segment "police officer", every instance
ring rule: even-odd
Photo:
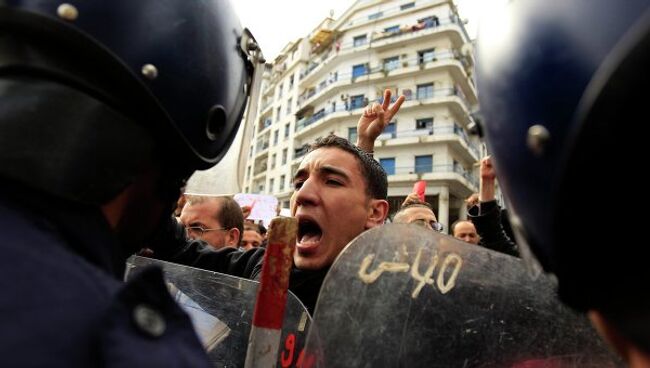
[[[481,98],[482,126],[489,148],[493,153],[498,177],[514,214],[511,219],[519,239],[545,270],[558,276],[560,296],[566,303],[588,314],[596,328],[630,366],[650,366],[650,268],[641,252],[647,247],[645,231],[649,224],[644,204],[635,199],[645,191],[645,182],[639,180],[645,168],[646,156],[641,147],[647,146],[650,49],[650,2],[646,0],[615,1],[611,0],[572,0],[532,1],[514,0],[488,17],[478,35],[477,83]]]
[[[249,97],[254,101],[256,64],[264,60],[249,32],[242,29],[230,4],[225,0],[195,1],[177,0],[49,1],[8,0],[0,2],[0,253],[0,354],[3,366],[94,367],[126,367],[209,366],[209,362],[186,316],[168,295],[159,269],[145,271],[125,284],[121,283],[126,257],[138,249],[171,212],[182,186],[193,170],[209,168],[220,160],[235,136]]]

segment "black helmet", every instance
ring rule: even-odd
[[[250,33],[241,27],[229,1],[144,0],[74,1],[67,3],[44,0],[4,0],[0,6],[0,142],[6,147],[0,160],[3,176],[36,185],[65,196],[93,201],[112,194],[131,180],[146,156],[162,158],[164,165],[173,166],[185,176],[195,170],[211,167],[223,157],[238,130],[249,97],[254,89],[254,75],[257,63],[263,62],[263,57]],[[76,170],[91,171],[87,180],[70,179]],[[109,190],[91,187],[105,180],[114,181]],[[58,183],[57,172],[67,178]],[[38,160],[50,161],[39,166]],[[68,164],[73,156],[76,163]]]
[[[544,268],[558,276],[561,297],[578,309],[616,308],[620,305],[648,304],[650,272],[639,252],[647,246],[647,234],[640,238],[636,235],[648,226],[643,204],[634,200],[645,195],[645,182],[639,180],[645,168],[645,155],[641,149],[647,142],[647,114],[650,56],[650,1],[646,0],[560,0],[534,1],[514,0],[481,25],[477,45],[477,82],[488,149],[492,152],[499,180],[514,214],[513,226]]]

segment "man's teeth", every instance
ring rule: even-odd
[[[303,234],[300,240],[300,243],[305,243],[316,242],[321,239],[321,234],[317,233],[305,233],[307,234]]]

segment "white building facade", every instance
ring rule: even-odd
[[[404,0],[398,1],[358,0],[338,20],[326,19],[306,37],[289,44],[267,69],[257,116],[254,139],[245,174],[245,192],[272,194],[278,197],[283,207],[287,207],[292,190],[291,178],[311,142],[331,133],[356,141],[356,124],[367,103],[381,102],[384,89],[391,89],[394,96],[405,94],[407,100],[375,144],[375,157],[388,173],[390,212],[395,211],[418,179],[427,181],[426,198],[445,227],[455,220],[466,216],[464,199],[478,189],[477,164],[482,151],[476,138],[469,135],[470,113],[478,103],[472,75],[473,59],[471,44],[452,0]]]

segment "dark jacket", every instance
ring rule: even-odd
[[[518,247],[506,234],[502,225],[501,216],[501,210],[496,201],[482,202],[478,205],[472,207],[468,212],[468,216],[476,228],[478,233],[481,238],[480,245],[490,249],[517,257],[519,256]]]
[[[187,239],[184,227],[171,217],[166,226],[162,227],[166,231],[160,232],[151,246],[154,251],[153,256],[158,259],[186,265],[211,271],[223,273],[253,280],[259,280],[265,252],[265,248],[259,247],[244,251],[229,247],[216,250],[203,241]],[[293,267],[291,272],[289,288],[307,308],[312,315],[314,310],[321,285],[329,268],[316,271],[305,271]]]
[[[0,194],[0,311],[0,353],[4,367],[209,367],[209,362],[191,326],[189,318],[173,301],[166,290],[160,270],[154,268],[145,270],[127,283],[121,282],[125,259],[120,247],[99,209],[78,206],[45,198],[39,198],[37,194],[3,190]]]

